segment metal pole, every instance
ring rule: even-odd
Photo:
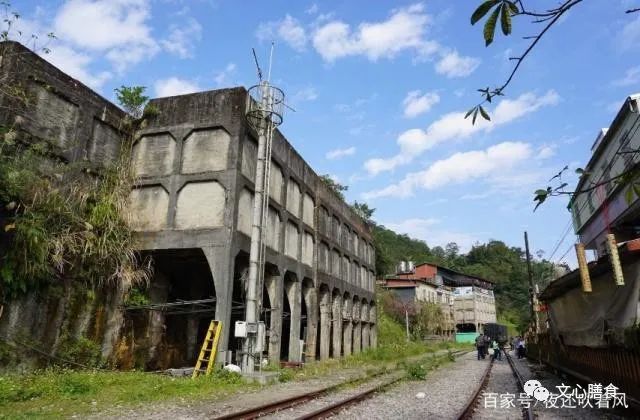
[[[535,322],[536,332],[538,332],[537,327],[537,322],[536,315],[534,310],[535,296],[534,297],[533,277],[531,263],[531,258],[529,249],[528,234],[525,230],[524,235],[525,245],[527,265],[528,277],[529,284],[530,304],[531,319]]]
[[[267,122],[264,119],[258,131],[258,143],[254,199],[249,264],[249,273],[247,289],[246,306],[246,321],[248,326],[253,324],[257,330],[257,317],[259,312],[257,296],[258,290],[258,280],[260,276],[259,272],[261,268],[260,260],[262,237],[263,211],[264,213],[263,200],[265,175],[266,149],[266,126]],[[254,372],[254,366],[253,351],[258,334],[249,333],[243,343],[242,370],[247,373]],[[268,102],[268,83],[264,85],[262,103],[264,107]]]
[[[405,317],[406,331],[407,341],[410,341],[409,324],[408,314],[408,310],[405,305]]]

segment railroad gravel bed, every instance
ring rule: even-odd
[[[432,419],[453,419],[462,410],[477,387],[481,378],[487,367],[488,360],[476,360],[475,351],[459,357],[456,362],[448,364],[433,372],[429,372],[426,379],[421,381],[408,381],[392,387],[385,392],[381,392],[359,404],[352,406],[333,417],[343,419]],[[423,399],[416,396],[420,393],[424,393]]]
[[[299,406],[292,407],[288,409],[282,410],[271,415],[261,417],[261,419],[279,419],[283,420],[296,419],[306,414],[309,414],[325,407],[379,386],[394,379],[405,377],[404,372],[387,374],[382,375],[371,381],[357,385],[349,387],[329,393]]]
[[[522,418],[522,411],[516,399],[519,393],[516,379],[507,360],[504,356],[501,361],[496,360],[493,365],[487,386],[479,398],[479,402],[477,408],[473,416],[474,419],[515,419]],[[511,404],[508,398],[501,398],[502,395],[512,395]]]
[[[222,394],[200,400],[178,398],[163,402],[154,402],[136,406],[115,406],[101,412],[97,412],[89,417],[100,419],[141,419],[158,420],[170,418],[175,419],[209,419],[230,413],[258,406],[349,381],[365,377],[367,369],[377,370],[382,369],[382,365],[344,369],[337,369],[329,374],[307,379],[303,381],[298,380],[261,387],[249,387],[244,391]],[[440,355],[447,354],[446,349],[436,352],[411,357],[407,360],[418,360],[428,355]],[[390,362],[385,365],[390,369],[397,362]]]
[[[552,419],[564,419],[571,418],[591,420],[600,419],[614,419],[637,418],[637,414],[624,417],[605,409],[589,408],[578,407],[574,408],[545,407],[544,403],[537,403],[533,409],[536,418],[541,420]],[[514,353],[512,359],[515,363],[516,368],[523,377],[524,381],[531,379],[537,379],[546,388],[553,393],[558,394],[557,386],[564,384],[574,387],[575,383],[570,379],[562,379],[548,371],[542,366],[527,359],[517,359]]]

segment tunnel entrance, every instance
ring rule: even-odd
[[[194,365],[210,322],[215,316],[215,302],[216,294],[212,275],[207,259],[201,249],[173,249],[149,252],[142,255],[152,258],[154,266],[153,276],[146,288],[133,288],[125,298],[124,307],[125,311],[123,337],[132,339],[128,356],[133,359],[128,362],[123,360],[123,366],[129,365],[143,367],[148,370],[158,370]],[[126,357],[125,353],[118,356]]]

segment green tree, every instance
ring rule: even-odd
[[[135,119],[140,119],[143,115],[144,111],[149,99],[149,97],[144,94],[146,87],[142,86],[132,86],[130,87],[122,85],[121,87],[114,89],[117,101],[128,114]]]
[[[361,218],[367,222],[373,222],[372,217],[375,211],[375,208],[370,208],[367,203],[360,203],[355,200],[351,207]]]
[[[320,179],[333,191],[343,200],[345,200],[344,192],[348,190],[348,186],[341,184],[333,179],[329,174],[320,175]]]

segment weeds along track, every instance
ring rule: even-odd
[[[290,418],[295,419],[318,419],[328,417],[352,405],[362,401],[404,379],[406,375],[402,367],[391,371],[382,369],[364,377],[346,381],[317,390],[272,402],[259,406],[219,416],[217,420],[230,419],[254,419],[260,417],[267,418],[272,415],[280,419]],[[452,357],[458,357],[469,352],[466,350],[451,352]]]

